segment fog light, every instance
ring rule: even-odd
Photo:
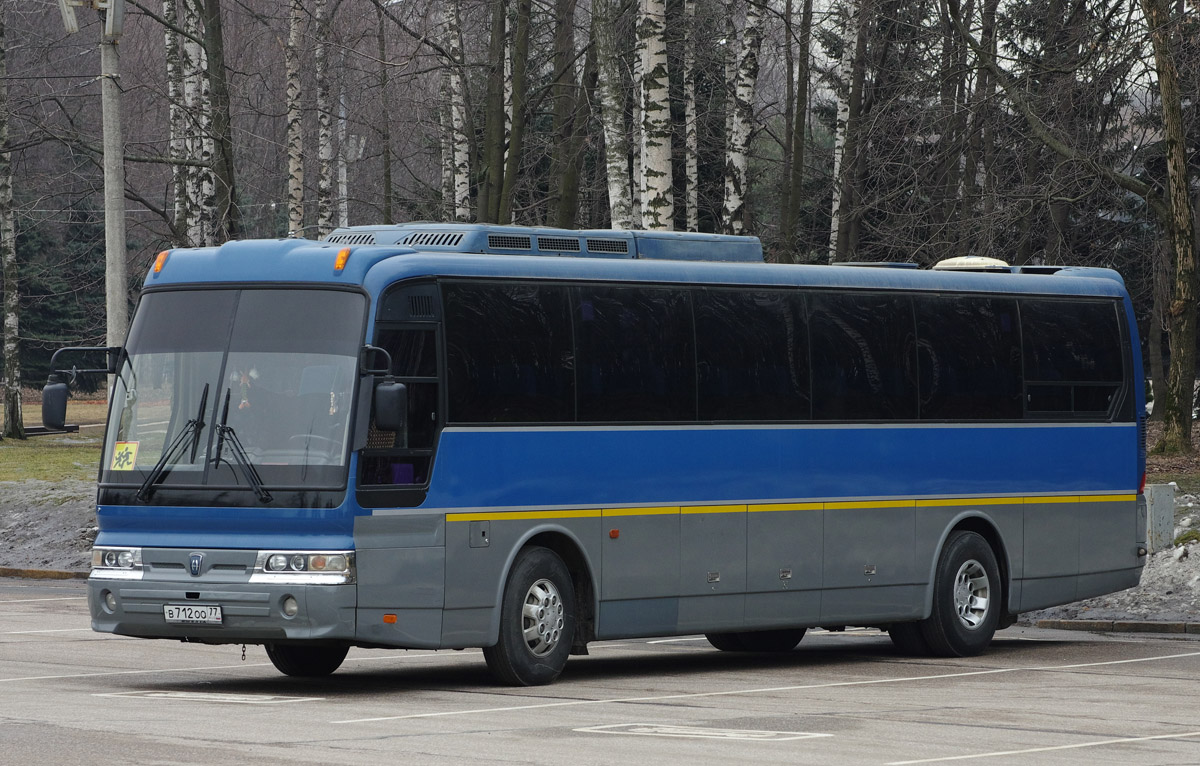
[[[282,602],[282,609],[285,616],[289,617],[295,617],[298,613],[299,609],[298,604],[295,598],[287,595]]]
[[[109,612],[115,612],[116,608],[116,599],[114,594],[110,591],[104,591],[103,596],[103,601],[105,606]]]

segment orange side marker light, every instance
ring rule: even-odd
[[[153,273],[157,274],[161,272],[168,258],[170,251],[163,250],[158,254],[155,260],[153,268]]]
[[[397,614],[383,614],[383,623],[388,624],[397,624]]]
[[[340,272],[343,270],[351,253],[351,250],[348,246],[347,248],[343,248],[338,251],[335,262],[335,271]]]
[[[618,539],[620,534],[619,529],[609,529],[609,535],[610,539]]]

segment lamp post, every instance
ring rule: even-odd
[[[67,34],[79,31],[74,9],[78,7],[92,8],[101,12],[104,20],[100,44],[104,190],[106,286],[106,346],[119,346],[123,341],[128,327],[125,211],[124,192],[123,140],[121,135],[118,42],[123,30],[124,0],[57,0]]]

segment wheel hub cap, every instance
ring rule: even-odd
[[[549,654],[556,648],[560,641],[564,624],[564,609],[558,589],[551,581],[543,579],[532,584],[524,600],[523,609],[522,630],[525,643],[533,655],[540,657]]]
[[[989,612],[990,598],[990,582],[986,571],[980,562],[972,559],[963,563],[959,569],[954,582],[953,595],[956,613],[961,624],[968,629],[976,629],[984,622]]]

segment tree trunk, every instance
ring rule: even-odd
[[[577,207],[579,177],[576,158],[573,154],[576,106],[583,100],[582,94],[577,98],[579,86],[575,79],[573,61],[575,52],[574,29],[575,0],[555,0],[554,7],[555,32],[552,65],[556,80],[551,84],[552,116],[551,134],[555,143],[551,150],[549,179],[552,190],[548,220],[559,228],[572,228]]]
[[[731,129],[727,137],[723,227],[727,234],[742,234],[745,229],[745,204],[749,181],[748,161],[753,122],[754,97],[759,67],[758,57],[762,39],[761,23],[763,7],[753,0],[746,5],[745,23],[742,30],[732,82],[728,88],[734,98],[727,107],[732,113],[727,122]],[[732,19],[734,9],[730,6],[726,9]]]
[[[237,239],[242,234],[235,178],[231,109],[224,54],[224,42],[220,0],[205,0],[204,36],[208,77],[211,97],[212,141],[214,152],[214,198],[215,218],[214,237],[219,241]]]
[[[531,14],[531,0],[517,0],[517,15],[513,41],[512,73],[511,138],[504,164],[503,187],[499,201],[497,222],[503,224],[512,223],[513,198],[519,170],[526,122],[527,92],[527,68]]]
[[[314,0],[313,10],[316,33],[314,57],[318,127],[318,170],[317,199],[318,205],[317,236],[322,239],[334,229],[334,136],[331,88],[329,80],[329,38],[331,25],[328,15],[327,0]]]
[[[184,71],[180,35],[173,27],[180,24],[175,0],[164,0],[163,5],[164,18],[168,23],[164,33],[164,44],[168,103],[168,155],[171,160],[181,160],[186,158],[187,114],[184,101]],[[173,231],[173,245],[184,246],[194,244],[186,240],[189,212],[186,186],[191,169],[181,164],[171,164],[171,184]]]
[[[857,134],[865,72],[865,60],[867,33],[868,0],[851,0],[850,16],[847,20],[847,29],[855,41],[854,46],[846,45],[838,72],[845,82],[838,90],[838,108],[835,129],[834,156],[829,262],[845,260],[848,254],[849,225],[848,195],[854,186],[854,179],[857,169]]]
[[[2,344],[4,359],[3,379],[0,391],[2,398],[3,426],[0,437],[25,439],[20,397],[19,316],[19,301],[13,201],[11,150],[8,139],[9,119],[8,85],[6,56],[7,52],[6,27],[4,8],[0,5],[0,267],[3,291],[3,321]]]
[[[302,236],[304,227],[304,178],[303,143],[303,116],[300,48],[302,41],[303,25],[305,12],[300,0],[292,0],[290,7],[288,36],[284,51],[286,78],[286,107],[287,111],[286,144],[288,163],[287,198],[288,231],[290,235]]]
[[[809,71],[813,5],[812,0],[804,0],[799,35],[798,66],[796,80],[794,111],[791,127],[788,188],[785,198],[785,207],[781,220],[781,233],[785,248],[792,260],[796,260],[797,235],[796,228],[798,224],[803,203],[803,181],[805,165],[805,152],[808,117]]]
[[[685,107],[685,229],[691,233],[699,230],[699,165],[698,114],[696,96],[696,0],[683,0],[684,26],[683,83]]]
[[[643,115],[642,119],[641,155],[642,159],[641,204],[642,226],[649,230],[672,230],[674,214],[672,156],[672,127],[670,115],[667,54],[665,41],[666,25],[666,0],[641,0],[641,15],[638,33],[639,39],[644,46],[641,86]]]
[[[202,163],[197,167],[188,167],[185,172],[185,222],[179,226],[185,229],[188,241],[194,246],[215,245],[214,225],[215,183],[212,165],[214,156],[212,113],[206,49],[198,41],[204,38],[202,10],[199,0],[181,2],[182,26],[187,35],[183,39],[181,54],[185,115],[187,130],[183,141],[185,157]]]
[[[1168,180],[1168,197],[1162,223],[1175,258],[1176,269],[1172,301],[1168,310],[1170,329],[1170,367],[1164,409],[1164,432],[1161,440],[1155,447],[1156,452],[1192,452],[1191,433],[1196,363],[1196,333],[1198,289],[1195,233],[1188,178],[1186,132],[1182,111],[1182,97],[1170,31],[1170,9],[1168,0],[1141,0],[1142,9],[1148,25],[1154,50],[1163,114]]]
[[[500,200],[504,185],[505,160],[506,102],[505,93],[506,83],[512,82],[507,76],[505,63],[508,59],[506,46],[507,0],[491,0],[492,14],[491,34],[488,56],[489,65],[484,117],[484,145],[482,151],[485,178],[480,187],[478,203],[478,217],[480,222],[496,223],[499,219]],[[452,62],[451,67],[459,66],[462,62]]]
[[[470,149],[467,126],[466,85],[462,67],[461,32],[458,1],[448,7],[447,30],[447,49],[452,59],[449,65],[447,85],[448,89],[450,140],[451,182],[453,220],[464,222],[471,221],[470,174]]]
[[[601,124],[603,129],[607,192],[611,228],[628,229],[633,227],[633,208],[629,165],[630,151],[625,121],[625,90],[622,86],[622,66],[617,50],[617,38],[621,7],[620,0],[596,0],[593,7],[594,19],[593,23],[598,71],[598,98]]]

